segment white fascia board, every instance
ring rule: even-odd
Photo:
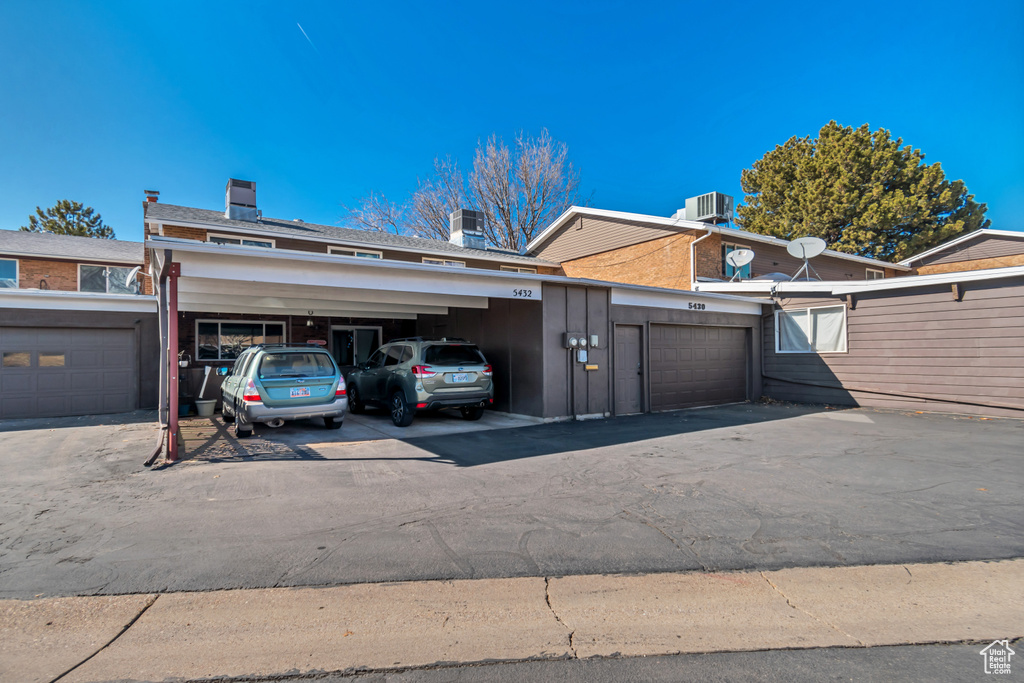
[[[233,234],[261,236],[269,238],[282,238],[328,245],[363,248],[379,251],[383,249],[406,253],[448,257],[449,261],[458,258],[464,258],[497,262],[524,267],[539,266],[558,267],[559,264],[535,257],[528,257],[531,261],[517,260],[480,250],[473,250],[466,252],[455,252],[433,249],[426,247],[422,249],[403,246],[343,239],[322,235],[315,237],[298,235],[265,229],[232,226],[210,223],[201,223],[174,220],[176,221],[164,221],[163,225],[169,225],[193,228],[216,232],[225,232]]]
[[[527,245],[526,251],[530,252],[545,241],[549,237],[571,219],[579,215],[656,224],[668,227],[707,231],[711,227],[715,227],[702,222],[617,211],[598,209],[587,207],[571,206]]]
[[[929,256],[938,253],[974,238],[984,236],[998,236],[1016,238],[1024,238],[1024,232],[1007,230],[980,229],[953,239],[914,256],[899,262],[902,265],[908,266],[913,262]]]
[[[1024,266],[924,275],[910,276],[871,281],[865,281],[865,284],[853,285],[845,283],[832,289],[832,294],[839,295],[862,293],[936,285],[972,282],[1001,279],[1024,276]]]
[[[646,223],[666,227],[718,232],[724,236],[770,244],[784,248],[791,242],[778,238],[749,232],[733,228],[718,226],[702,222],[631,213],[572,206],[551,225],[527,245],[527,252],[532,251],[571,218],[580,215]],[[904,271],[910,270],[908,266],[849,254],[827,249],[822,254],[875,267],[886,267]]]
[[[266,284],[337,287],[361,290],[377,290],[459,296],[541,300],[542,288],[522,280],[538,277],[531,274],[513,274],[503,272],[351,257],[231,245],[212,245],[196,242],[189,244],[179,242],[169,246],[174,250],[174,260],[181,264],[181,278],[196,277],[233,282],[256,282]],[[152,239],[151,244],[164,246],[164,240]]]
[[[134,259],[106,258],[75,256],[61,256],[49,254],[18,252],[5,250],[0,252],[0,258],[29,258],[58,261],[68,261],[80,263],[84,263],[87,265],[97,264],[110,265],[140,265],[144,263],[144,258]]]
[[[697,286],[701,292],[714,292],[724,294],[734,292],[740,295],[745,293],[768,294],[775,292],[785,292],[789,293],[804,292],[819,292],[830,293],[838,284],[834,281],[743,281],[739,282],[698,282]]]
[[[157,301],[156,296],[107,294],[84,292],[75,292],[27,289],[0,289],[0,308],[47,310],[100,311],[156,313],[157,309]]]
[[[704,295],[681,290],[656,290],[648,288],[634,288],[611,287],[611,305],[636,306],[671,309],[690,310],[707,313],[734,313],[760,316],[764,302],[754,299],[724,296]]]
[[[233,301],[228,303],[219,303],[215,305],[187,302],[179,302],[178,310],[184,312],[206,313],[280,316],[284,315],[307,316],[307,309],[283,309],[279,307],[262,307]],[[387,310],[356,311],[344,307],[329,309],[322,308],[313,309],[315,317],[338,317],[405,319],[414,320],[418,317],[416,313],[391,311]]]

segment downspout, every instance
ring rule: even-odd
[[[690,285],[691,283],[690,291],[696,291],[696,280],[695,257],[696,254],[695,247],[697,243],[710,236],[714,231],[712,227],[708,227],[706,234],[698,238],[690,243],[690,267],[691,272]]]
[[[180,275],[180,263],[170,263],[168,282],[168,382],[169,416],[167,461],[172,463],[178,460],[179,374],[178,351],[179,341],[178,298],[177,282]]]

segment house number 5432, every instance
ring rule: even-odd
[[[532,298],[532,289],[513,289],[513,297],[522,298]]]

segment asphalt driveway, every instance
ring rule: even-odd
[[[783,405],[740,405],[589,422],[549,424],[448,435],[354,442],[321,440],[328,430],[313,433],[301,458],[264,454],[215,460],[192,460],[154,471],[141,467],[156,438],[151,414],[90,420],[0,423],[0,597],[151,592],[247,587],[302,586],[371,581],[563,575],[584,573],[751,569],[1024,557],[1024,421],[863,410],[834,410]]]

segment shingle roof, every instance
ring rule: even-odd
[[[144,259],[144,243],[127,241],[31,232],[16,230],[0,230],[0,254],[48,257],[86,261],[103,261],[137,263],[142,264]]]
[[[267,232],[295,238],[321,239],[404,250],[448,253],[466,258],[487,258],[533,265],[551,265],[549,261],[504,250],[489,248],[484,250],[462,247],[446,241],[403,235],[263,217],[257,222],[230,219],[224,216],[223,212],[179,206],[156,202],[146,202],[146,220],[168,223],[181,222],[213,226],[252,233]]]

